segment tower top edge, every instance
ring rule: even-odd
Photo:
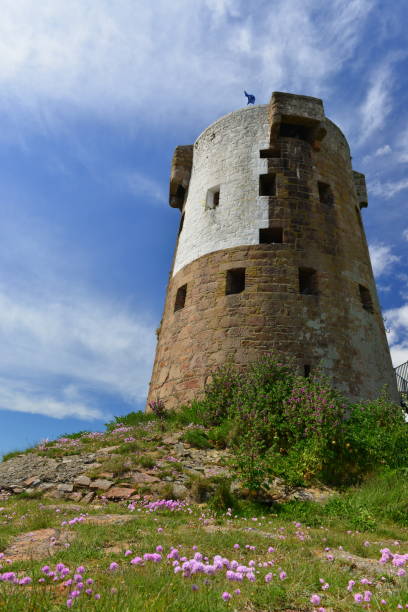
[[[260,105],[255,105],[239,108],[226,114],[221,116],[206,127],[205,127],[197,137],[194,143],[195,145],[199,141],[203,134],[215,126],[220,122],[224,121],[228,117],[239,114],[249,112],[258,111],[262,109],[267,109],[269,106],[269,104],[258,104]]]

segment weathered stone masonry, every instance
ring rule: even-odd
[[[263,353],[274,352],[293,359],[300,373],[305,374],[320,364],[336,386],[353,398],[375,397],[383,385],[388,383],[391,396],[398,402],[397,390],[370,262],[360,211],[367,203],[364,175],[353,171],[348,144],[338,127],[325,117],[321,99],[274,92],[269,105],[250,107],[229,114],[208,127],[192,146],[177,147],[174,157],[170,185],[170,204],[181,211],[180,229],[158,342],[148,400],[162,399],[169,409],[197,396],[214,368],[232,359],[243,366]]]

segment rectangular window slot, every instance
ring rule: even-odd
[[[259,196],[276,196],[276,178],[275,174],[270,173],[268,174],[263,174],[259,175]]]
[[[176,296],[174,307],[174,312],[175,312],[184,308],[186,299],[187,289],[187,284],[184,285],[180,287],[179,287],[177,291]]]
[[[280,124],[279,135],[280,137],[293,138],[300,139],[308,142],[310,138],[310,128],[306,126],[298,124],[282,123]]]
[[[218,186],[212,188],[208,190],[207,194],[206,203],[206,208],[209,209],[214,209],[219,206],[220,196],[220,187]]]
[[[319,199],[321,203],[331,206],[334,204],[334,197],[330,185],[322,182],[318,182]]]
[[[281,154],[279,146],[274,148],[272,148],[260,150],[260,158],[268,158],[266,159],[275,158],[280,158]]]
[[[311,366],[307,364],[305,364],[304,367],[304,377],[309,379],[311,371]]]
[[[181,233],[183,228],[184,223],[184,219],[185,215],[186,214],[182,213],[179,226],[178,233],[178,237]]]
[[[359,290],[361,303],[364,309],[372,313],[374,312],[374,308],[373,303],[370,292],[367,288],[361,285],[359,285]]]
[[[227,271],[226,282],[226,289],[225,291],[226,295],[239,293],[245,291],[245,268],[235,268]]]
[[[283,243],[283,228],[279,227],[274,228],[265,228],[259,229],[259,243],[262,244]]]
[[[306,295],[318,295],[317,271],[311,268],[299,268],[299,290],[301,294]]]

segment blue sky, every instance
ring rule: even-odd
[[[0,24],[0,360],[0,453],[80,429],[100,430],[109,418],[143,407],[154,353],[156,328],[159,324],[178,223],[178,212],[167,205],[169,166],[175,145],[192,143],[207,125],[224,114],[245,105],[243,88],[255,94],[259,103],[267,103],[273,90],[322,97],[327,115],[339,125],[350,142],[355,170],[366,173],[370,205],[363,213],[395,366],[408,360],[408,103],[408,51],[407,38],[408,4],[403,0],[386,3],[375,0],[198,0],[120,0],[41,0],[3,0]]]

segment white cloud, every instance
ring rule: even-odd
[[[404,230],[403,233],[403,238],[408,241],[408,228]]]
[[[382,183],[378,180],[376,180],[369,184],[369,192],[376,196],[381,197],[385,199],[390,199],[402,191],[408,188],[408,179],[404,178],[399,180],[393,181],[389,181]]]
[[[369,88],[364,101],[360,107],[361,125],[361,135],[360,142],[363,142],[383,126],[392,108],[392,104],[391,89],[393,81],[391,68],[389,63],[384,63],[375,70],[371,76]]]
[[[392,254],[390,246],[383,244],[371,244],[369,246],[370,256],[374,274],[377,277],[387,274],[390,270],[394,263],[398,262],[400,259],[400,257]]]
[[[401,307],[388,310],[384,314],[387,324],[391,331],[388,337],[394,368],[408,361],[408,302]]]
[[[145,396],[155,342],[153,327],[119,305],[85,295],[63,295],[58,299],[43,295],[37,300],[28,295],[10,295],[10,291],[0,290],[0,341],[2,348],[0,355],[0,408],[4,409],[44,414],[58,418],[69,415],[81,418],[102,418],[102,412],[93,406],[90,397],[93,393],[104,393],[119,396],[130,402],[142,401]],[[66,380],[73,381],[68,386]],[[18,372],[18,385],[15,381]]]
[[[88,421],[107,419],[112,416],[106,413],[90,404],[89,400],[78,397],[77,401],[71,401],[67,398],[57,396],[50,393],[41,393],[36,385],[26,381],[16,380],[9,378],[0,379],[0,409],[47,416],[58,419],[68,418],[75,418]],[[64,390],[62,390],[62,396],[64,396]]]
[[[283,89],[318,95],[326,87],[331,76],[337,72],[352,55],[359,41],[368,15],[375,4],[374,0],[335,0],[328,4],[322,1],[300,3],[296,0],[276,0],[273,4],[263,3],[257,14],[241,0],[179,0],[173,4],[165,0],[113,3],[109,0],[100,0],[96,3],[73,0],[64,3],[51,0],[2,0],[0,26],[0,85],[2,93],[0,108],[10,114],[22,109],[26,115],[25,124],[21,115],[12,127],[37,125],[47,129],[60,121],[66,107],[125,122],[130,130],[144,118],[157,125],[164,121],[187,121],[192,117],[212,118],[216,114],[244,104],[243,88],[253,89],[258,101],[267,103],[272,89]]]
[[[50,224],[48,228],[31,218],[15,213],[11,220],[4,205],[2,223],[0,227],[0,268],[3,272],[0,287],[0,409],[31,412],[61,418],[68,415],[85,419],[104,418],[95,398],[103,396],[131,403],[143,402],[146,394],[155,344],[154,328],[150,319],[137,304],[131,306],[99,294],[87,280],[88,267],[92,267],[88,254],[78,249],[74,251],[64,241],[59,230]]]
[[[163,186],[149,177],[137,171],[132,171],[119,178],[119,181],[123,183],[126,189],[136,196],[147,196],[152,200],[158,203],[166,203],[167,199],[163,189]]]
[[[377,157],[386,155],[392,152],[392,151],[391,147],[387,144],[379,148],[374,152],[374,156]]]

